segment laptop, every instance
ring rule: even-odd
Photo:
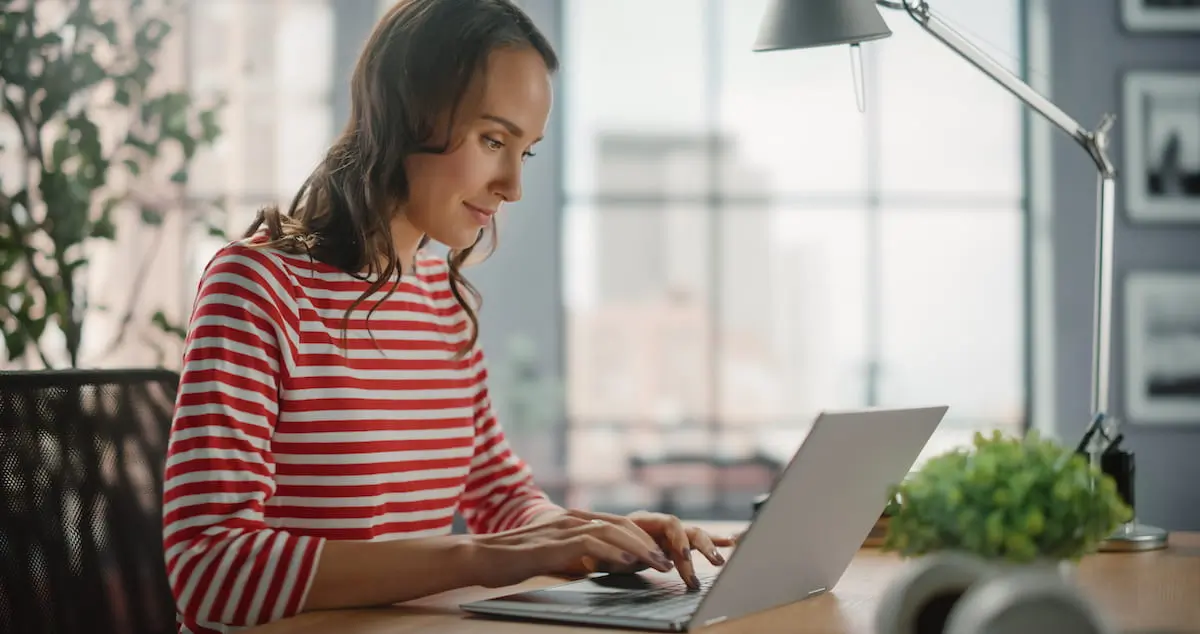
[[[461,609],[477,615],[655,631],[686,632],[826,593],[839,581],[884,508],[888,486],[905,478],[947,411],[947,406],[894,409],[876,409],[820,413],[726,563],[702,581],[700,590],[688,589],[676,573],[599,574],[580,580],[463,604]]]

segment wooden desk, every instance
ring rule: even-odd
[[[1168,549],[1141,553],[1102,553],[1085,558],[1079,565],[1077,581],[1119,629],[1129,632],[1161,634],[1200,633],[1200,533],[1176,533],[1171,535]],[[466,615],[457,608],[460,603],[563,582],[553,578],[538,578],[512,588],[493,590],[478,588],[463,589],[388,608],[335,611],[305,614],[248,630],[254,634],[312,634],[330,632],[349,634],[396,634],[410,632],[430,632],[454,634],[558,634],[619,631],[573,626],[501,621]],[[862,549],[834,590],[824,595],[703,629],[714,634],[766,634],[774,631],[801,634],[871,634],[877,602],[889,583],[906,563],[895,556],[872,549]],[[729,534],[740,530],[741,524],[711,523],[712,532]],[[696,557],[700,569],[711,568],[703,558]]]

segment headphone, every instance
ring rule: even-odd
[[[1056,568],[998,566],[976,556],[964,553],[945,552],[924,556],[911,562],[888,587],[881,598],[875,620],[876,632],[885,634],[1117,634],[1115,630],[1073,584],[1067,582]]]

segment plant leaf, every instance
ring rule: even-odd
[[[163,222],[163,215],[161,211],[146,207],[141,208],[141,219],[143,223],[152,226],[160,226]]]

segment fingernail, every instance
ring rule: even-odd
[[[694,574],[690,576],[689,582],[693,588],[699,589],[701,585],[699,578]]]
[[[622,556],[622,560],[627,564],[632,564],[636,562],[637,558],[634,554],[626,552]]]
[[[714,550],[712,553],[713,558],[718,565],[725,564],[725,558],[721,555],[719,551]]]

